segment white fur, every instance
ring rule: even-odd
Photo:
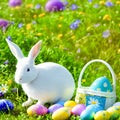
[[[38,100],[39,103],[42,104],[49,102],[64,101],[69,100],[72,96],[74,92],[75,87],[74,80],[70,72],[64,67],[63,66],[56,63],[51,62],[47,62],[36,65],[34,65],[34,60],[37,56],[39,53],[40,48],[41,44],[41,41],[40,41],[33,46],[30,51],[28,55],[28,57],[24,57],[19,47],[14,43],[8,40],[6,40],[13,55],[17,58],[18,62],[16,66],[15,79],[16,82],[22,85],[22,87],[24,91],[27,95],[28,96],[28,100],[22,104],[22,106],[26,106],[30,105],[33,101],[34,100]]]

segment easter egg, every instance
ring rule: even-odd
[[[0,112],[10,112],[8,111],[13,110],[14,106],[12,102],[10,100],[2,99],[0,101]]]
[[[42,115],[47,114],[48,110],[45,106],[39,104],[35,104],[35,105],[30,106],[27,110],[28,115],[35,115],[33,114]]]
[[[120,106],[120,102],[117,102],[112,105],[114,106]]]
[[[48,112],[51,113],[55,112],[56,110],[64,106],[62,105],[57,103],[53,105],[48,108]]]
[[[45,6],[46,11],[50,12],[57,11],[62,11],[64,8],[64,4],[59,0],[48,0],[48,1]]]
[[[70,113],[70,109],[66,107],[63,107],[55,111],[52,115],[52,119],[55,120],[65,120],[69,118],[71,114]]]
[[[110,107],[107,109],[107,113],[108,111],[110,115],[110,119],[115,120],[119,117],[120,113],[120,106],[112,106],[113,107]]]
[[[63,107],[65,102],[64,101],[60,101],[58,102],[57,103],[57,104],[61,104]]]
[[[22,0],[9,0],[9,6],[13,7],[20,6],[22,4]]]
[[[68,102],[67,100],[64,104],[64,107],[67,107],[72,108],[78,104],[74,101],[70,100]]]
[[[92,83],[92,86],[91,84],[90,89],[97,91],[107,92],[111,92],[112,91],[112,87],[110,81],[105,77],[101,77],[97,79]]]
[[[93,120],[94,118],[95,113],[101,110],[103,110],[103,108],[101,106],[97,105],[90,104],[92,105],[88,105],[85,110],[81,113],[80,118],[82,120]]]
[[[87,107],[83,104],[77,104],[79,105],[74,106],[71,111],[71,113],[75,115],[79,115],[80,117],[80,115],[86,108]]]
[[[109,120],[110,119],[110,115],[109,112],[105,111],[106,110],[102,110],[100,111],[99,111],[95,114],[94,119],[95,120]]]

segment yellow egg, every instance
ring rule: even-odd
[[[55,111],[52,115],[52,119],[55,120],[65,120],[69,118],[70,116],[70,109],[67,107],[63,107]]]
[[[31,106],[27,109],[27,111],[28,115],[32,116],[33,115],[36,113],[35,109],[35,105]]]
[[[95,114],[94,119],[95,120],[109,120],[110,119],[110,115],[109,112],[108,112],[104,110],[100,111],[99,111]]]
[[[78,104],[74,101],[70,100],[68,101],[67,101],[64,103],[64,107],[68,107],[72,108]]]
[[[108,113],[109,112],[111,120],[112,119],[117,119],[119,117],[120,113],[120,106],[113,106],[107,109]]]

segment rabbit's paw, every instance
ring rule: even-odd
[[[32,104],[33,100],[29,99],[27,101],[22,104],[22,107],[28,106]]]

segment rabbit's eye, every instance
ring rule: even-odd
[[[27,68],[27,72],[31,71],[30,70],[30,68]]]

